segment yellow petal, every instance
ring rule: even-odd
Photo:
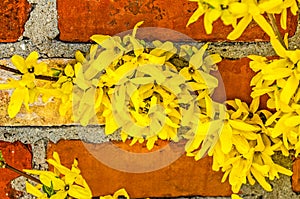
[[[263,30],[265,32],[272,38],[273,37],[275,37],[275,34],[271,26],[267,21],[262,15],[254,15],[253,18],[254,20]]]
[[[232,140],[233,146],[234,144],[236,148],[239,153],[243,154],[247,154],[249,152],[250,148],[249,142],[246,139],[246,138],[240,135],[234,135],[236,134],[232,135]]]
[[[257,145],[255,147],[255,151],[263,151],[265,148],[265,146],[263,142],[262,138],[260,134],[257,134]]]
[[[240,37],[252,20],[252,16],[250,15],[246,15],[246,16],[241,19],[241,20],[231,33],[227,36],[227,39],[231,40],[235,40]]]
[[[26,188],[26,192],[40,198],[40,197],[47,198],[46,194],[44,194],[38,189],[34,186],[26,181],[26,185],[25,183]]]
[[[25,61],[27,62],[25,63],[29,62],[27,63],[36,63],[38,59],[39,56],[38,52],[34,51],[32,52],[28,55],[28,56]]]
[[[260,104],[260,98],[258,97],[253,99],[252,100],[252,101],[250,105],[250,110],[253,114],[254,113],[257,111]]]
[[[197,9],[189,19],[188,23],[186,24],[186,28],[187,27],[191,24],[197,21],[201,15],[202,16],[204,14],[204,10],[202,4],[198,3],[198,7]]]
[[[293,69],[287,68],[276,68],[274,69],[273,69],[269,71],[266,71],[269,73],[265,73],[263,77],[266,80],[275,80],[287,77],[291,75],[293,71],[291,70]]]
[[[280,56],[281,57],[285,58],[287,55],[286,49],[284,48],[277,38],[273,37],[272,38],[271,36],[270,41],[272,45],[274,50],[275,50],[276,54]]]
[[[67,193],[71,196],[75,198],[82,199],[80,198],[85,199],[90,199],[92,198],[92,194],[90,190],[84,187],[83,187],[76,185],[71,185],[69,191]]]
[[[287,118],[284,123],[286,125],[290,127],[295,127],[299,125],[300,125],[300,116],[292,116],[288,118]]]
[[[282,4],[282,0],[270,0],[266,1],[260,2],[259,3],[258,7],[261,9],[265,11],[269,11],[281,5]]]
[[[113,114],[110,114],[107,118],[106,116],[105,129],[105,134],[108,135],[109,135],[115,132],[119,127],[119,126],[116,122],[114,116],[113,118]]]
[[[281,173],[288,176],[292,176],[293,174],[293,172],[288,169],[285,168],[277,164],[274,164],[275,169],[280,173]]]
[[[73,67],[69,64],[68,63],[64,70],[65,75],[69,77],[73,77],[74,76],[74,72]]]
[[[294,95],[297,89],[298,89],[299,81],[295,76],[295,75],[292,74],[288,79],[285,86],[282,90],[280,94],[280,99],[283,103],[288,104]]]
[[[281,113],[281,111],[277,111],[277,112],[271,115],[267,120],[265,124],[265,126],[269,126],[274,122],[275,122],[276,119],[280,117],[279,116]]]
[[[15,86],[11,84],[0,84],[0,90],[5,90],[15,88]]]
[[[232,147],[232,130],[230,126],[226,121],[221,132],[220,137],[220,141],[223,153],[227,154],[231,151]]]
[[[11,118],[15,117],[20,110],[22,105],[26,98],[30,99],[29,98],[29,93],[27,88],[16,88],[12,94],[10,100],[8,107],[8,113],[10,118]]]
[[[59,178],[57,178],[57,177],[54,173],[50,172],[43,172],[40,176],[40,181],[45,185],[49,187],[51,186],[51,182],[52,183],[54,190],[64,190],[65,184],[63,180]]]
[[[129,195],[128,194],[124,188],[123,188],[121,189],[120,189],[114,193],[113,198],[116,199],[117,199],[121,196],[125,197],[126,199],[130,199]]]
[[[154,65],[150,64],[148,65],[138,67],[138,71],[139,71],[145,74],[150,75],[150,76],[155,78],[155,79],[158,84],[162,84],[165,80],[166,79],[165,75],[163,75],[162,71]],[[150,81],[149,83],[151,83]]]
[[[171,51],[174,47],[173,43],[168,41],[164,43],[156,48],[152,50],[151,49],[150,55],[153,55],[158,57],[163,55],[166,51],[167,52]]]
[[[265,190],[270,192],[271,190],[272,192],[272,188],[271,186],[265,179],[265,178],[260,171],[257,170],[252,167],[251,169],[251,173],[252,173],[254,177],[258,182]]]
[[[86,62],[86,60],[83,54],[78,50],[75,52],[75,58],[78,62],[82,63]]]
[[[111,38],[111,36],[107,35],[93,35],[89,38],[94,41],[100,45],[105,41]]]
[[[246,3],[234,2],[230,4],[228,10],[233,14],[239,16],[239,15],[243,15],[248,12],[248,7],[249,7]]]
[[[64,189],[61,190],[57,192],[55,192],[57,193],[53,195],[52,194],[51,199],[59,199],[66,198],[68,193],[69,192],[64,191]]]
[[[62,165],[56,161],[52,159],[48,159],[47,162],[55,167],[60,173],[65,175],[71,172],[70,169],[69,169],[66,167]]]
[[[23,74],[28,72],[24,58],[18,55],[13,55],[11,59],[12,62],[15,67],[22,73],[23,73]]]
[[[148,138],[147,137],[147,141],[146,146],[148,150],[151,150],[154,146],[154,145],[157,140],[157,136],[156,135]]]
[[[141,21],[139,22],[135,25],[133,29],[132,36],[135,37],[136,35],[137,30],[139,26],[141,26],[144,22],[145,21]]]
[[[215,64],[220,62],[222,61],[222,57],[218,54],[213,54],[206,56],[204,59],[204,64],[210,66],[216,65]]]
[[[207,34],[211,34],[212,32],[213,27],[212,24],[214,22],[210,21],[210,20],[208,16],[209,16],[208,13],[205,13],[204,18],[204,25],[206,33]]]
[[[281,24],[281,28],[285,30],[286,30],[287,26],[287,9],[283,9],[281,13],[280,24]]]
[[[254,177],[258,182],[265,190],[270,192],[272,191],[272,187],[271,186],[259,172],[253,169],[251,169],[251,173],[252,173]]]
[[[238,130],[245,131],[259,131],[260,129],[260,127],[254,125],[248,124],[242,121],[238,120],[229,120],[229,124],[234,128]]]

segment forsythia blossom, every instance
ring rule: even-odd
[[[264,0],[260,1],[254,0],[189,0],[198,3],[198,7],[197,9],[190,18],[187,24],[188,27],[192,23],[196,22],[198,18],[204,15],[204,26],[207,34],[211,34],[213,27],[213,22],[220,18],[225,25],[230,25],[235,29],[228,35],[227,39],[234,40],[239,38],[246,28],[251,22],[253,19],[270,37],[275,36],[274,32],[271,26],[262,14],[281,14],[280,24],[283,29],[286,29],[287,23],[287,10],[290,9],[293,15],[296,15],[298,8],[296,0]]]

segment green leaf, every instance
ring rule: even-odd
[[[54,77],[58,77],[61,73],[63,71],[53,68],[51,68],[52,74]]]
[[[3,167],[5,163],[5,161],[2,154],[2,152],[0,149],[0,168],[4,168]]]
[[[2,156],[2,151],[0,149],[0,161],[4,161],[3,154]]]
[[[55,192],[53,188],[53,184],[51,180],[51,184],[50,187],[47,186],[43,184],[42,189],[47,195],[48,199],[49,198],[53,195],[56,193]]]

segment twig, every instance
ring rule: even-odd
[[[9,72],[16,73],[14,74],[22,75],[22,74],[19,70],[8,67],[4,65],[0,65],[0,69],[5,70]]]
[[[58,81],[59,78],[57,77],[51,76],[39,75],[35,75],[36,80],[37,79],[51,81]],[[0,63],[0,69],[10,72],[20,75],[22,75],[24,74],[19,71],[19,70],[5,66],[6,65],[1,65]]]
[[[283,38],[278,28],[275,18],[273,14],[267,13],[267,15],[270,21],[272,28],[273,29],[275,34],[277,37],[277,38],[282,45],[285,49],[289,49],[288,48],[283,40]]]
[[[11,166],[5,162],[4,161],[0,161],[2,165],[2,168],[6,168],[27,178],[28,179],[29,179],[37,183],[42,184],[40,180],[30,175],[26,174],[26,173],[15,168]]]

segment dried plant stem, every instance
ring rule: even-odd
[[[0,161],[2,166],[2,168],[6,168],[25,177],[28,179],[40,184],[42,184],[40,180],[30,175],[26,174],[26,173],[15,168],[11,166],[5,162],[4,161]]]
[[[277,25],[276,20],[273,14],[268,13],[267,15],[270,21],[272,28],[274,32],[277,37],[277,38],[282,45],[285,49],[288,49],[288,45],[287,47],[285,43],[283,40],[283,38],[279,30]]]
[[[54,81],[54,82],[58,80],[58,77],[49,76],[39,75],[35,75],[36,80],[37,79],[49,81]],[[1,65],[0,63],[0,69],[3,70],[14,73],[18,75],[23,75],[19,70],[5,66],[6,65]]]

